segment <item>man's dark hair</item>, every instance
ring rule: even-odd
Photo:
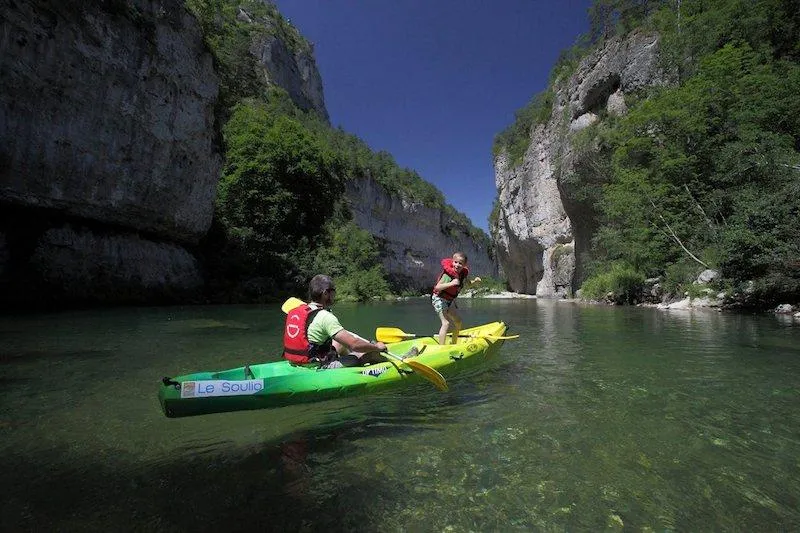
[[[318,274],[312,278],[309,284],[309,299],[314,302],[320,302],[323,293],[327,290],[335,288],[332,278],[326,275]]]

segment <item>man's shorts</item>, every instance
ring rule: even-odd
[[[449,301],[445,300],[437,295],[435,294],[431,297],[433,306],[437,313],[443,313],[449,309],[454,300]]]
[[[357,356],[350,354],[346,354],[337,357],[331,361],[327,363],[320,366],[320,369],[333,369],[337,368],[357,366],[361,366],[362,362]]]

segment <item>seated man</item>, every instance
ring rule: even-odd
[[[298,364],[320,362],[320,368],[337,368],[377,363],[385,360],[380,352],[386,351],[386,345],[381,342],[372,343],[345,329],[330,309],[334,302],[336,290],[332,279],[326,275],[319,274],[313,277],[309,285],[309,304],[299,306],[288,313],[284,335],[284,358]]]

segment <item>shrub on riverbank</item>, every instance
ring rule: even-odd
[[[624,263],[613,263],[608,270],[596,273],[588,278],[581,287],[581,297],[590,300],[608,301],[615,303],[639,303],[645,278],[632,267]]]

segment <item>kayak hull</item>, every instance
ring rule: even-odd
[[[390,388],[416,383],[425,383],[425,379],[406,366],[389,361],[366,366],[321,370],[313,366],[301,366],[282,360],[277,362],[248,365],[217,372],[200,372],[163,379],[158,392],[159,401],[165,415],[172,418],[224,412],[273,408],[366,394]],[[507,327],[503,322],[494,322],[465,330],[456,344],[439,345],[433,337],[421,337],[387,345],[391,354],[404,354],[414,345],[422,352],[413,359],[436,369],[445,377],[478,365],[495,356],[504,342],[492,337],[504,335]]]

